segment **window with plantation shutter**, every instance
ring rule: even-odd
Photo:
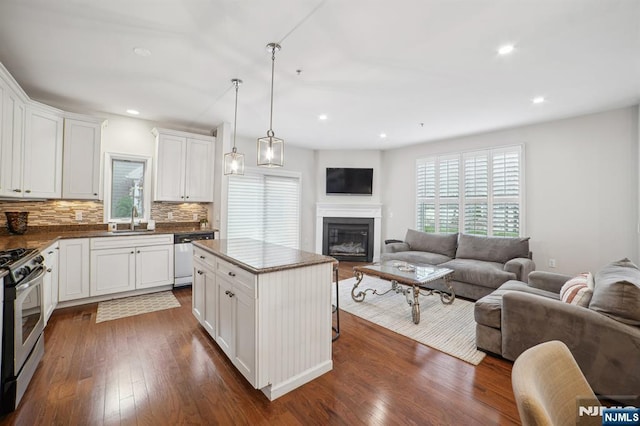
[[[522,231],[522,187],[523,177],[522,146],[509,147],[420,159],[416,163],[416,229],[428,232],[448,233],[463,232],[468,234],[492,236],[519,236]]]
[[[294,248],[299,248],[300,233],[300,181],[299,177],[283,176],[273,174],[253,173],[246,171],[244,176],[230,175],[228,181],[228,217],[227,222],[228,226],[227,233],[228,238],[251,238]]]

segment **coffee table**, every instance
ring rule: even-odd
[[[420,314],[419,295],[428,296],[436,293],[440,295],[441,302],[448,305],[454,302],[455,293],[449,282],[454,270],[425,264],[409,264],[405,262],[387,261],[365,266],[357,266],[353,268],[355,276],[357,280],[351,292],[352,299],[356,302],[363,302],[367,292],[381,296],[392,291],[403,294],[412,309],[412,318],[415,325],[420,323]],[[381,293],[375,289],[367,288],[362,291],[357,290],[365,275],[373,276],[391,281],[391,288]],[[422,288],[425,284],[442,279],[449,290],[449,293],[437,290]]]

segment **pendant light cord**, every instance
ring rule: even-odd
[[[271,101],[270,110],[270,125],[268,133],[268,136],[274,136],[274,133],[272,129],[273,107],[273,101],[274,81],[275,59],[276,45],[275,45],[273,46],[272,47],[272,67],[271,84],[271,88],[270,103]]]
[[[235,89],[235,100],[234,121],[234,126],[233,147],[233,151],[235,154],[236,150],[236,138],[237,118],[238,98],[238,94],[239,80],[235,80],[237,81],[234,81]]]

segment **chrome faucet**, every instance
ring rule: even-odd
[[[131,213],[131,223],[130,228],[132,231],[135,230],[135,217],[139,216],[138,215],[138,212],[136,207],[135,204],[132,208]]]

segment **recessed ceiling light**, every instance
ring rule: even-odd
[[[386,133],[382,133],[379,135],[381,139],[382,137],[383,139],[387,137]]]
[[[327,120],[328,118],[329,117],[325,114],[322,114],[318,116],[318,119],[321,120]]]
[[[531,102],[534,104],[541,104],[545,102],[547,100],[544,97],[540,96],[532,98]]]
[[[129,109],[125,111],[128,112],[126,113],[133,115],[139,115],[139,111],[133,109]]]
[[[143,57],[147,57],[151,56],[151,51],[148,49],[141,47],[135,47],[133,50],[135,54],[136,54]]]
[[[513,52],[514,50],[514,45],[512,44],[507,44],[500,47],[499,46],[498,53],[500,55],[507,55]]]

